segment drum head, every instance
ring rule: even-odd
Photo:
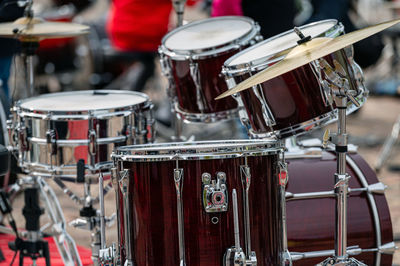
[[[292,30],[288,31],[268,39],[237,54],[226,61],[224,65],[228,67],[237,65],[248,64],[255,66],[279,55],[284,51],[297,45],[299,38],[297,34]],[[299,27],[299,28],[305,36],[310,36],[313,38],[319,36],[335,37],[341,34],[334,31],[338,23],[336,20],[324,20]]]
[[[56,112],[82,112],[102,110],[118,109],[143,103],[148,101],[148,96],[142,93],[126,91],[120,91],[102,90],[100,91],[83,91],[67,92],[46,94],[36,97],[21,100],[18,104],[20,108],[31,111]]]
[[[224,17],[212,18],[194,22],[183,26],[176,29],[165,36],[162,42],[165,47],[170,50],[193,51],[202,50],[227,44],[248,34],[254,28],[254,23],[251,19],[244,17],[236,17],[230,16],[228,17]]]

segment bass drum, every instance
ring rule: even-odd
[[[334,174],[336,170],[336,155],[332,152],[311,152],[304,149],[302,155],[288,153],[288,163],[289,179],[286,196],[287,204],[287,222],[288,248],[294,261],[293,265],[314,265],[321,262],[326,258],[332,255],[316,257],[316,251],[333,251],[334,247],[335,215],[335,198],[321,195],[327,191],[332,191],[334,186]],[[363,158],[358,154],[354,152],[348,154],[346,170],[351,177],[349,182],[350,194],[349,192],[348,209],[347,247],[358,245],[363,251],[359,255],[351,256],[369,265],[392,265],[393,237],[392,227],[389,209],[384,195],[377,193],[369,193],[361,190],[379,182],[376,175]],[[307,199],[304,198],[305,194],[298,194],[313,192]],[[381,252],[377,252],[377,248],[381,248]],[[300,257],[315,257],[313,258],[304,258]],[[296,252],[298,256],[293,256]]]

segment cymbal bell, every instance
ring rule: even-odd
[[[23,17],[13,21],[15,22],[0,23],[0,37],[11,38],[16,38],[22,41],[39,41],[44,39],[55,38],[59,38],[72,37],[81,35],[89,33],[89,26],[74,23],[60,22],[49,22],[37,17],[31,18],[27,17]]]
[[[229,96],[264,82],[288,72],[334,52],[344,48],[368,37],[384,30],[385,29],[395,25],[400,22],[400,19],[394,20],[382,23],[362,29],[334,38],[318,37],[299,45],[295,46],[287,55],[284,59],[245,80],[217,97],[216,100]]]

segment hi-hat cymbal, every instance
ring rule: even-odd
[[[56,38],[72,37],[89,33],[89,27],[84,25],[74,23],[58,22],[49,22],[39,18],[30,18],[24,17],[20,18],[13,22],[4,23],[0,23],[0,37],[13,38],[17,38],[22,41],[39,41],[43,39]]]
[[[301,66],[339,50],[377,33],[400,22],[400,19],[390,21],[386,22],[355,31],[335,38],[315,38],[309,41],[294,47],[287,55],[284,59],[247,79],[237,85],[216,98],[217,100],[239,92],[288,72]]]

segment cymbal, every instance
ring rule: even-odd
[[[43,39],[56,38],[72,37],[89,33],[89,26],[74,23],[58,22],[53,22],[45,21],[40,18],[32,18],[22,17],[13,22],[4,23],[0,23],[0,37],[13,38],[17,38],[22,41],[39,41]]]
[[[334,38],[318,37],[297,46],[292,49],[283,60],[269,67],[247,79],[217,97],[216,100],[220,99],[239,92],[274,78],[315,60],[325,56],[375,34],[400,22],[400,19],[394,20],[382,23],[362,29]]]

